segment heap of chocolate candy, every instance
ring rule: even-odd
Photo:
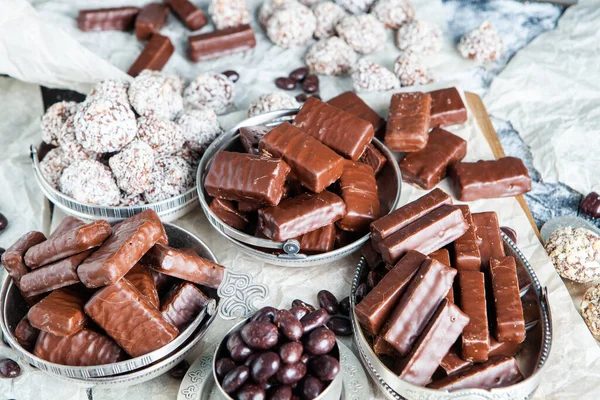
[[[362,250],[371,271],[366,283],[358,287],[364,296],[356,306],[355,312],[363,330],[370,339],[374,351],[400,378],[413,384],[437,389],[452,390],[471,388],[489,389],[508,386],[523,379],[514,357],[521,347],[526,335],[526,330],[515,259],[506,255],[496,212],[471,213],[467,205],[453,205],[450,196],[437,188],[422,197],[371,223],[372,240]]]
[[[73,217],[67,217],[47,239],[41,232],[29,232],[22,237],[2,255],[2,263],[30,308],[15,330],[14,335],[22,346],[44,360],[63,365],[82,366],[109,364],[133,357],[138,357],[158,349],[169,343],[205,310],[211,300],[202,290],[219,287],[225,268],[199,256],[193,249],[175,249],[168,246],[168,237],[155,211],[147,210],[112,227],[107,221],[98,221],[87,224]]]

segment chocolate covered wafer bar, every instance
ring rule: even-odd
[[[459,355],[455,348],[453,346],[444,357],[440,363],[440,367],[446,375],[451,375],[472,365],[473,363],[470,361],[463,360]]]
[[[142,263],[137,263],[124,277],[156,308],[160,308],[160,303],[157,289],[153,278],[148,269]]]
[[[340,179],[339,184],[341,196],[346,206],[346,213],[344,217],[336,223],[338,227],[344,230],[356,232],[365,232],[369,230],[370,223],[379,218],[381,214],[380,205],[378,194],[378,189],[373,169],[367,165],[358,162],[354,162],[346,160],[343,164],[343,173]]]
[[[444,371],[446,375],[451,375],[468,367],[474,364],[473,362],[462,359],[454,348],[452,348],[440,363],[440,366]],[[516,355],[520,351],[523,346],[523,343],[499,342],[494,339],[494,337],[490,336],[490,343],[489,356],[490,358],[499,356],[512,357]]]
[[[207,24],[207,19],[203,11],[188,0],[166,0],[167,3],[178,18],[192,31],[199,30]]]
[[[385,130],[385,120],[379,116],[379,114],[370,107],[353,91],[347,91],[329,100],[327,103],[333,106],[357,117],[368,122],[372,125],[376,135],[380,132]]]
[[[2,263],[7,272],[11,277],[16,286],[20,288],[20,281],[23,276],[29,272],[29,270],[24,261],[24,256],[30,248],[46,240],[44,233],[33,231],[27,233],[20,238],[2,254]]]
[[[513,257],[498,258],[500,259],[492,258],[490,261],[490,274],[492,283],[494,300],[496,324],[496,339],[500,342],[509,342],[520,343],[524,341],[525,337],[525,326],[522,303],[521,301],[515,261]]]
[[[113,30],[124,31],[129,30],[133,27],[134,21],[140,10],[138,7],[118,7],[114,8],[106,8],[98,9],[80,10],[77,19],[77,24],[80,30],[85,31],[102,31]]]
[[[59,336],[70,336],[81,330],[87,322],[88,318],[83,311],[83,306],[85,299],[81,294],[73,290],[67,288],[63,288],[54,291],[32,307],[30,309],[27,315],[29,321],[32,326],[43,331]]]
[[[32,326],[30,325],[27,315],[21,319],[14,331],[14,335],[19,344],[24,348],[29,351],[33,350],[34,347],[40,332],[40,331]]]
[[[371,270],[376,268],[382,261],[381,255],[375,250],[373,246],[372,241],[367,241],[361,248],[361,255],[366,259],[367,265]]]
[[[481,256],[479,251],[478,240],[476,235],[472,217],[470,211],[469,206],[465,205],[456,205],[461,211],[469,228],[462,236],[456,239],[453,243],[454,253],[453,251],[454,261],[454,267],[460,271],[479,271],[481,266]]]
[[[383,168],[387,161],[387,159],[372,143],[367,146],[365,151],[358,161],[365,164],[370,166],[374,171],[376,176]]]
[[[161,310],[163,317],[170,323],[181,331],[185,329],[206,307],[210,298],[194,285],[188,282],[184,282],[173,288],[166,296],[163,300],[163,304]]]
[[[191,36],[188,37],[188,54],[191,60],[196,62],[214,59],[249,50],[256,46],[256,40],[254,32],[250,25],[242,25]]]
[[[385,135],[384,142],[392,151],[401,152],[412,152],[420,150],[424,148],[428,142],[430,122],[431,96],[427,93],[415,92],[408,93],[398,93],[393,95],[391,101]]]
[[[431,96],[431,106],[430,127],[443,127],[451,125],[466,123],[467,117],[467,111],[463,101],[457,89],[454,87],[428,92]]]
[[[152,70],[161,71],[172,55],[174,51],[174,47],[171,41],[168,37],[161,35],[157,33],[153,33],[150,39],[147,43],[142,52],[134,62],[128,71],[128,74],[134,77],[146,69]]]
[[[447,266],[451,266],[450,255],[448,249],[442,248],[431,253],[427,256],[442,263]],[[445,297],[451,302],[454,303],[455,301],[454,294],[454,290],[452,286]]]
[[[472,216],[473,224],[475,227],[475,233],[477,237],[479,251],[481,259],[481,266],[484,271],[488,271],[490,260],[490,258],[501,258],[505,256],[505,252],[499,226],[498,215],[494,212],[473,213]]]
[[[325,253],[333,250],[335,245],[336,231],[335,224],[330,224],[326,226],[304,234],[298,238],[300,244],[300,248],[303,253],[310,254]]]
[[[239,128],[240,140],[243,146],[247,153],[254,155],[259,155],[259,143],[262,138],[269,132],[275,128],[261,125],[256,126],[243,127]]]
[[[462,335],[462,359],[474,362],[483,362],[487,360],[490,348],[487,309],[484,273],[476,271],[459,271],[458,276],[458,285],[460,292],[460,303],[462,311],[471,318]]]
[[[158,32],[166,23],[169,12],[168,7],[162,3],[151,3],[146,5],[142,8],[135,21],[135,26],[136,36],[138,40],[145,40],[151,37],[153,33]]]
[[[511,357],[516,355],[523,347],[523,342],[519,343],[511,342],[499,342],[492,336],[490,336],[490,346],[489,357],[503,356],[507,356]]]
[[[221,221],[230,226],[238,230],[242,230],[245,228],[249,221],[246,215],[242,212],[238,210],[234,202],[227,200],[222,199],[214,198],[211,202],[209,206],[213,212]]]
[[[79,219],[71,216],[66,216],[61,222],[57,228],[52,232],[48,239],[53,239],[65,233],[81,226],[86,225],[86,223]]]

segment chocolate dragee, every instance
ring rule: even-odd
[[[269,132],[275,128],[261,125],[254,126],[243,127],[239,128],[240,140],[243,146],[247,153],[254,155],[259,155],[259,143],[262,138]]]
[[[490,274],[492,283],[494,300],[496,324],[496,339],[500,342],[509,342],[520,343],[524,341],[525,337],[525,326],[522,303],[521,301],[515,261],[514,257],[506,257],[498,259],[492,258],[490,262]]]
[[[171,41],[168,37],[161,35],[157,33],[153,33],[150,39],[139,56],[132,65],[128,71],[128,74],[134,77],[146,69],[161,71],[172,55],[174,51],[174,47]]]
[[[29,322],[33,327],[58,336],[70,336],[81,330],[88,321],[87,317],[83,311],[83,306],[85,299],[81,294],[73,290],[67,288],[63,288],[54,291],[32,307],[30,309],[27,315]]]
[[[358,232],[368,232],[370,223],[379,218],[381,214],[380,204],[378,194],[378,189],[373,169],[367,165],[358,162],[354,162],[346,160],[343,164],[343,171],[339,183],[340,192],[346,206],[346,214],[342,219],[336,222],[339,228],[349,231]]]
[[[431,253],[427,256],[447,266],[451,266],[450,255],[448,249],[442,248]],[[451,303],[455,303],[454,295],[454,291],[453,287],[451,287],[446,297]]]
[[[469,206],[465,205],[456,205],[461,211],[469,228],[465,234],[455,240],[453,243],[454,253],[453,251],[454,261],[454,267],[460,271],[479,271],[481,266],[481,256],[479,251],[478,240],[476,235],[472,217],[470,211]]]
[[[221,221],[230,226],[236,229],[241,231],[245,228],[249,221],[246,215],[242,212],[238,210],[234,202],[227,200],[220,199],[214,198],[211,202],[209,206],[213,212]]]
[[[40,331],[32,326],[31,325],[27,317],[25,315],[17,325],[14,332],[14,335],[19,344],[28,351],[32,351],[35,345],[40,332]]]
[[[462,311],[469,316],[470,321],[463,331],[462,338],[462,358],[467,361],[480,362],[487,361],[490,348],[487,309],[484,273],[476,271],[460,271],[458,274],[458,286],[460,290],[460,303]]]
[[[376,176],[383,168],[387,161],[387,159],[372,143],[367,146],[365,151],[358,161],[365,164],[369,165],[374,171]]]
[[[240,25],[242,26],[231,27],[223,29],[191,36],[188,37],[188,53],[191,60],[196,62],[214,59],[232,54],[249,50],[256,46],[256,40],[254,32],[250,25]]]
[[[336,233],[336,228],[335,224],[330,224],[323,227],[307,233],[299,237],[300,247],[302,252],[308,254],[325,253],[333,250],[335,245]]]
[[[170,323],[181,331],[185,329],[206,307],[210,299],[199,289],[194,285],[188,282],[184,282],[173,288],[166,296],[163,300],[161,311],[164,318]]]
[[[162,3],[150,3],[143,7],[135,20],[135,26],[136,36],[138,40],[145,40],[151,37],[153,33],[158,32],[166,23],[169,12],[168,7]]]
[[[463,101],[457,89],[454,87],[428,92],[431,96],[431,106],[430,127],[443,127],[451,125],[466,123],[467,117],[467,111]]]
[[[160,308],[160,304],[158,292],[153,277],[147,268],[142,263],[138,263],[124,276],[156,309]]]
[[[505,252],[497,215],[495,212],[472,213],[473,223],[475,227],[475,233],[477,237],[479,250],[481,259],[481,266],[484,271],[488,271],[490,260],[490,258],[502,258],[505,256]]]
[[[353,91],[347,91],[329,100],[327,103],[333,106],[357,117],[368,122],[372,125],[376,135],[380,132],[384,130],[386,123],[384,119],[379,116],[379,114],[370,107]]]
[[[178,18],[192,31],[199,30],[207,24],[207,19],[203,11],[201,10],[188,0],[166,0],[167,3]]]
[[[20,288],[20,281],[22,277],[30,271],[25,264],[24,260],[24,256],[28,249],[46,240],[44,233],[33,231],[27,233],[20,238],[2,254],[2,263],[7,272],[11,277],[16,286]]]
[[[426,93],[414,92],[408,93],[398,93],[393,95],[391,101],[385,135],[384,142],[392,151],[401,152],[412,152],[420,150],[424,148],[428,142],[430,122],[431,96]]]
[[[98,9],[80,10],[77,19],[77,24],[80,30],[85,31],[100,31],[115,30],[124,31],[129,30],[133,27],[134,21],[140,10],[138,7],[119,7],[115,8],[106,8]]]

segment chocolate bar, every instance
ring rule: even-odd
[[[163,318],[181,331],[185,329],[188,325],[198,317],[201,311],[205,309],[210,299],[199,289],[194,285],[188,282],[185,282],[178,285],[169,292],[163,300],[163,304],[161,310]]]
[[[375,354],[380,355],[384,355],[396,358],[398,355],[397,351],[388,343],[385,340],[382,335],[376,335],[373,339],[373,343],[372,347]]]
[[[482,160],[470,163],[464,162],[458,163],[452,166],[451,171],[451,178],[458,198],[462,201],[473,201],[478,199],[508,197],[520,195],[530,191],[532,183],[527,169],[521,159],[513,157],[506,157],[496,160],[484,161]]]
[[[73,230],[86,224],[86,223],[79,219],[71,216],[66,216],[61,222],[57,228],[52,232],[48,239],[53,239],[69,231]]]
[[[27,315],[29,321],[32,326],[43,331],[59,336],[69,336],[81,330],[89,320],[83,311],[84,297],[78,292],[66,288],[62,288],[54,291],[32,307],[30,309]]]
[[[144,70],[148,69],[151,70],[161,71],[172,55],[174,51],[174,47],[171,41],[168,37],[155,33],[154,33],[138,57],[129,69],[128,74],[135,77]]]
[[[447,266],[451,266],[450,255],[448,250],[444,248],[437,250],[427,256]],[[453,286],[451,287],[446,297],[451,303],[455,303],[454,292]]]
[[[112,235],[90,256],[78,267],[77,272],[81,282],[90,288],[100,287],[112,284],[122,278],[141,258],[155,243],[167,243],[167,238],[162,224],[155,211],[148,209],[114,226]]]
[[[159,3],[151,3],[146,5],[142,8],[135,21],[135,26],[136,36],[138,40],[145,40],[151,37],[153,33],[158,32],[166,23],[169,12],[168,8],[165,4]]]
[[[414,152],[423,149],[428,144],[430,121],[431,97],[428,93],[414,92],[408,93],[397,93],[392,96],[389,111],[384,141],[390,150],[397,152]]]
[[[250,25],[240,25],[210,32],[200,34],[188,37],[188,54],[191,60],[195,62],[210,60],[249,50],[256,46],[256,40],[254,32]]]
[[[440,363],[440,368],[444,371],[446,375],[451,375],[472,365],[473,363],[470,361],[463,360],[455,349],[452,347],[444,357]]]
[[[112,230],[110,224],[104,220],[100,220],[78,227],[74,229],[55,236],[45,241],[30,248],[27,251],[24,259],[26,264],[31,268],[36,268],[65,258],[99,246],[110,236]]]
[[[474,364],[473,362],[464,360],[459,356],[457,351],[452,347],[440,364],[440,366],[447,375],[451,375],[468,367]],[[523,347],[523,343],[504,342],[499,342],[494,339],[494,337],[490,336],[489,341],[490,339],[489,358],[501,356],[510,357],[515,356],[521,349]]]
[[[358,233],[346,231],[339,229],[336,225],[336,229],[335,248],[337,249],[342,248],[351,244],[360,239],[360,238],[364,234]]]
[[[45,234],[35,231],[27,233],[20,238],[2,254],[2,263],[7,272],[11,277],[16,286],[20,288],[20,281],[22,277],[30,271],[24,263],[24,256],[28,249],[46,240]]]
[[[360,163],[346,160],[343,164],[343,171],[339,183],[341,196],[346,206],[346,214],[341,220],[337,221],[338,227],[344,230],[356,232],[365,232],[369,230],[370,223],[379,218],[381,214],[380,205],[378,194],[378,189],[373,169],[367,165]]]
[[[303,253],[310,254],[315,254],[328,252],[334,250],[336,235],[336,228],[335,224],[330,224],[302,235],[298,239],[300,243],[300,248]]]
[[[384,239],[381,243],[379,248],[381,252],[383,260],[389,264],[393,264],[404,254],[409,250],[415,250],[423,253],[428,254],[445,246],[464,234],[468,230],[468,226],[465,221],[460,210],[454,206],[445,204],[420,218]]]
[[[175,249],[157,243],[144,257],[144,261],[153,269],[161,273],[209,287],[214,288],[218,288],[223,279],[225,268],[206,259],[200,256],[192,249]]]
[[[521,350],[523,346],[523,342],[519,343],[511,342],[499,342],[495,340],[493,336],[490,336],[490,346],[489,357],[504,356],[510,356],[508,357],[514,356]]]
[[[367,146],[365,151],[358,161],[368,165],[374,170],[376,176],[383,168],[387,161],[387,159],[372,143]]]
[[[458,285],[460,292],[460,302],[462,311],[471,318],[462,335],[462,359],[474,362],[483,362],[487,360],[490,348],[486,297],[484,273],[476,271],[460,271],[458,274]]]
[[[148,265],[148,270],[151,275],[153,279],[154,284],[159,294],[162,293],[169,288],[171,288],[173,283],[176,279],[176,278],[170,276],[159,272],[149,266]]]
[[[213,212],[221,221],[235,229],[242,231],[246,226],[249,222],[247,216],[242,212],[237,209],[235,205],[232,201],[215,198],[211,202],[209,206]]]
[[[259,155],[259,142],[267,133],[271,131],[274,127],[265,126],[261,125],[254,126],[242,127],[239,130],[240,140],[243,146],[247,153],[254,155]]]
[[[283,160],[260,156],[255,156],[247,154],[221,151],[214,158],[204,182],[205,189],[210,196],[231,200],[247,200],[267,204],[273,206],[279,204],[283,194],[283,187],[290,170],[289,165]]]
[[[367,241],[361,248],[361,255],[366,259],[367,265],[371,270],[376,268],[382,261],[381,255],[377,252],[375,250],[373,246],[371,241]]]
[[[410,183],[424,189],[431,189],[441,181],[446,176],[448,167],[454,163],[458,162],[465,157],[467,150],[467,142],[461,138],[451,133],[440,128],[434,128],[429,134],[429,139],[425,147],[420,150],[406,155],[399,164],[403,181]]]
[[[355,309],[356,316],[362,327],[368,332],[372,334],[378,334],[384,324],[413,277],[414,277],[422,263],[427,259],[427,256],[415,251],[409,251],[357,305]]]
[[[383,329],[383,337],[390,344],[403,356],[409,353],[412,346],[423,331],[425,327],[452,285],[457,270],[446,266],[435,260],[427,259],[422,264],[400,299]]]
[[[335,222],[342,218],[346,213],[346,206],[343,200],[338,196],[326,190],[318,194],[306,193],[296,197],[282,201],[279,206],[260,209],[258,212],[258,228],[266,237],[276,241],[283,241],[297,237]]]
[[[467,117],[467,111],[462,99],[457,89],[453,87],[430,92],[431,98],[431,104],[430,127],[443,127],[451,125],[466,123]]]
[[[160,348],[174,340],[178,334],[178,330],[164,319],[159,311],[126,279],[122,279],[117,282],[98,291],[85,305],[85,312],[99,325],[132,357],[138,357]]]
[[[481,266],[481,256],[479,251],[478,240],[476,235],[472,217],[470,211],[469,206],[465,205],[456,205],[461,211],[469,228],[465,234],[458,238],[453,243],[454,267],[459,271],[479,271]]]
[[[71,336],[65,337],[58,336],[45,332],[41,332],[34,349],[34,355],[52,363],[73,366],[89,366],[111,364],[125,360],[127,357],[124,351],[109,337],[93,331],[89,329],[83,329]]]
[[[302,130],[309,135],[314,137],[326,145],[340,154],[354,161],[359,159],[374,136],[373,124],[370,123],[351,114],[326,103],[324,103],[314,97],[310,97],[304,104],[294,120],[294,125]]]
[[[347,91],[331,99],[327,102],[328,104],[344,111],[370,123],[373,127],[374,131],[376,135],[380,132],[385,130],[385,120],[379,116],[379,114],[370,107],[353,91]]]
[[[77,24],[80,30],[85,31],[104,31],[111,30],[126,31],[131,29],[137,16],[140,11],[139,7],[117,7],[115,8],[109,8],[82,10],[79,10],[77,21]]]
[[[138,263],[124,276],[156,309],[160,308],[160,303],[158,293],[154,279],[150,272],[143,264]]]
[[[29,351],[33,350],[34,347],[40,332],[40,331],[32,326],[31,326],[26,314],[17,325],[14,332],[14,335],[19,344],[24,348]]]
[[[524,341],[525,337],[525,326],[522,303],[521,301],[515,261],[514,257],[505,257],[500,259],[492,258],[490,261],[490,274],[492,283],[494,300],[496,324],[496,339],[500,342],[509,342],[520,343]]]
[[[192,31],[199,30],[207,24],[207,19],[203,11],[201,10],[188,0],[166,0],[167,3],[178,18]]]
[[[469,321],[469,317],[461,311],[458,307],[447,300],[443,300],[420,337],[413,347],[409,354],[398,363],[395,368],[397,373],[400,378],[415,385],[423,386],[427,384],[430,380],[438,366],[454,342],[459,336]]]
[[[345,170],[344,159],[328,147],[316,139],[306,134],[296,127],[288,122],[284,122],[264,136],[259,145],[259,150],[277,158],[282,158],[289,166],[296,179],[303,185],[315,193],[319,193],[341,177]]]
[[[472,213],[473,224],[475,227],[475,233],[477,237],[479,250],[481,259],[481,266],[485,272],[489,267],[490,258],[494,258],[498,259],[505,256],[505,252],[499,226],[498,218],[495,212]]]

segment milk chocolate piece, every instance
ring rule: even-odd
[[[431,383],[427,387],[440,390],[454,391],[462,389],[473,388],[488,390],[495,388],[510,386],[523,380],[523,377],[518,368],[516,361],[513,357],[494,357],[483,363],[474,365],[457,373]]]
[[[24,348],[29,351],[33,350],[34,347],[40,332],[40,331],[32,326],[30,325],[27,315],[21,319],[14,331],[14,335],[19,344]]]
[[[249,50],[256,46],[256,40],[254,32],[250,25],[240,25],[210,32],[200,34],[188,37],[188,53],[191,60],[195,62],[210,60]]]
[[[135,26],[136,36],[138,40],[145,40],[151,37],[153,33],[158,32],[166,23],[169,12],[168,7],[162,3],[151,3],[146,5],[142,8],[135,21]]]
[[[85,31],[103,31],[112,30],[125,31],[129,30],[133,27],[134,21],[140,10],[138,7],[119,7],[115,8],[105,8],[99,9],[79,10],[77,24],[80,30]]]
[[[374,136],[373,126],[368,122],[328,104],[322,102],[314,97],[310,97],[304,104],[294,120],[295,125],[309,135],[314,137],[326,145],[340,154],[354,161],[358,160]]]
[[[110,224],[104,220],[100,220],[76,228],[53,237],[43,242],[32,247],[26,252],[24,260],[27,265],[31,268],[36,268],[65,258],[99,246],[110,236],[112,230]]]
[[[462,201],[473,201],[478,199],[508,197],[520,195],[530,191],[532,182],[527,169],[521,159],[513,157],[506,157],[496,160],[470,162],[472,163],[463,162],[453,165],[451,169],[451,178],[458,198]]]
[[[346,206],[343,200],[338,196],[326,190],[318,194],[307,193],[293,198],[284,200],[276,207],[263,208],[258,211],[258,229],[267,237],[276,241],[284,241],[288,239],[294,238],[323,227],[339,220],[346,214]]]
[[[376,176],[383,168],[387,161],[386,157],[371,143],[366,147],[365,151],[358,161],[368,165],[374,170]]]
[[[496,323],[496,339],[500,342],[509,342],[520,343],[524,341],[525,337],[525,326],[522,303],[521,301],[515,261],[514,257],[505,257],[498,259],[492,258],[490,261],[490,273],[493,289]]]
[[[138,263],[124,276],[156,309],[160,308],[160,303],[157,289],[153,277],[147,268],[142,264]]]
[[[346,160],[343,165],[343,171],[339,183],[341,196],[346,206],[346,214],[341,220],[337,221],[338,227],[344,230],[356,232],[368,232],[370,223],[379,218],[381,214],[377,183],[373,169],[369,166],[361,163]]]
[[[443,300],[420,337],[413,347],[409,354],[396,366],[396,370],[400,378],[415,385],[423,386],[427,384],[430,380],[441,361],[463,330],[469,321],[469,317],[461,311],[458,307],[447,300]]]
[[[399,164],[403,181],[410,183],[424,189],[431,189],[441,181],[446,176],[448,167],[464,158],[467,151],[467,142],[461,138],[451,133],[440,128],[435,128],[429,134],[429,140],[424,148],[420,150],[406,155]]]
[[[207,19],[203,11],[201,10],[188,0],[166,0],[167,3],[178,18],[192,31],[199,30],[207,24]]]
[[[289,165],[283,160],[260,156],[255,156],[247,154],[221,151],[214,158],[204,182],[205,189],[209,195],[229,200],[247,200],[264,203],[273,206],[279,204],[283,194],[283,187],[290,170]]]
[[[164,274],[213,288],[218,288],[224,276],[225,268],[206,259],[200,256],[192,249],[175,249],[157,243],[148,253],[144,259],[153,269]]]
[[[384,355],[396,358],[398,355],[397,351],[388,343],[385,340],[382,335],[376,335],[373,340],[373,351],[378,355]]]
[[[523,347],[523,343],[507,342],[499,342],[492,336],[490,336],[490,346],[489,357],[504,356],[512,357],[516,355]]]
[[[381,243],[380,248],[383,260],[389,264],[396,262],[399,258],[409,250],[415,250],[423,253],[428,254],[445,246],[464,234],[468,230],[468,226],[465,221],[461,212],[457,207],[445,204],[408,225],[384,239]]]
[[[490,258],[494,258],[499,259],[505,256],[503,241],[501,236],[497,214],[493,212],[472,213],[473,223],[475,227],[475,233],[477,237],[479,250],[481,259],[481,266],[484,271],[488,271],[490,260]]]
[[[375,250],[373,246],[371,241],[367,241],[361,248],[361,254],[365,259],[369,268],[371,270],[376,268],[382,261],[381,255],[377,252]]]
[[[595,192],[591,192],[584,198],[580,206],[581,213],[585,214],[594,218],[600,218],[600,195]]]
[[[469,206],[465,205],[457,205],[463,214],[463,216],[469,227],[466,233],[453,242],[454,253],[453,251],[454,261],[454,267],[459,271],[479,271],[481,266],[481,256],[479,251],[478,240],[476,235],[472,217],[470,211]]]
[[[282,158],[289,166],[296,179],[303,185],[315,193],[319,193],[341,177],[345,169],[344,159],[328,147],[316,139],[306,134],[296,127],[288,122],[284,122],[263,137],[259,144],[259,150],[277,158]]]
[[[58,364],[73,366],[89,366],[110,364],[125,360],[127,357],[124,351],[109,337],[93,331],[89,329],[84,329],[71,336],[67,337],[58,336],[45,332],[41,332],[34,349],[34,355],[47,361]]]
[[[336,233],[336,228],[335,224],[330,224],[326,226],[304,234],[298,238],[300,245],[301,252],[308,254],[312,254],[325,253],[333,250],[335,245]]]
[[[254,155],[259,155],[259,143],[262,138],[269,132],[275,128],[261,125],[256,126],[243,127],[239,128],[240,140],[243,146],[247,153]]]
[[[446,375],[451,375],[472,365],[473,363],[470,361],[463,360],[455,349],[451,348],[441,361],[440,366],[444,371]]]
[[[427,259],[422,264],[397,304],[383,329],[384,339],[390,344],[403,356],[407,354],[425,327],[452,285],[456,274],[456,270],[432,259]]]
[[[132,357],[138,357],[160,348],[174,340],[178,334],[178,330],[164,319],[159,311],[126,279],[122,279],[117,282],[98,291],[85,305],[85,312],[99,325]]]
[[[444,248],[437,250],[427,256],[438,261],[443,264],[447,266],[451,266],[450,255],[448,250]],[[446,296],[446,297],[451,303],[455,303],[454,294],[454,290],[452,286]]]
[[[188,282],[183,282],[170,291],[163,300],[163,304],[161,310],[163,317],[170,323],[176,327],[181,331],[185,329],[206,307],[210,299],[199,289],[194,285]]]
[[[54,291],[32,307],[30,309],[27,315],[29,322],[33,327],[58,336],[69,336],[81,330],[87,322],[88,318],[83,311],[84,298],[80,293],[66,288],[62,288]]]
[[[11,277],[16,286],[20,288],[20,281],[23,276],[29,272],[29,270],[24,262],[24,256],[28,250],[30,248],[40,243],[44,242],[46,238],[44,234],[40,232],[33,231],[27,233],[20,238],[2,254],[2,263],[7,272]]]
[[[172,55],[174,51],[174,47],[171,40],[167,37],[154,32],[141,53],[132,65],[128,71],[128,74],[135,77],[145,69],[161,71]]]
[[[87,224],[85,222],[77,218],[70,216],[66,216],[61,222],[57,228],[52,232],[48,239],[53,239],[69,231]]]
[[[462,311],[469,316],[470,321],[463,331],[462,338],[462,358],[467,361],[480,362],[487,361],[490,347],[487,311],[486,295],[484,273],[476,271],[460,271],[458,274],[458,285],[460,292],[460,302]]]
[[[428,144],[430,121],[431,97],[428,93],[416,92],[411,92],[407,93],[397,93],[392,96],[389,111],[384,141],[390,150],[397,152],[414,152],[423,149]]]
[[[327,103],[333,106],[357,117],[372,124],[376,136],[381,131],[385,131],[385,120],[379,116],[379,114],[370,107],[353,91],[347,91],[329,100]]]
[[[363,328],[368,332],[372,334],[378,334],[384,324],[413,277],[414,277],[422,263],[427,259],[427,256],[415,251],[409,251],[383,278],[354,309],[358,320]]]
[[[124,276],[155,243],[166,243],[167,240],[163,225],[155,211],[148,209],[114,226],[112,235],[89,257],[78,267],[77,272],[80,279],[87,287],[92,288],[113,284]]]
[[[453,87],[430,92],[431,98],[431,106],[430,127],[443,127],[451,125],[466,123],[467,117],[467,111],[462,99],[457,89]]]
[[[209,207],[213,212],[221,221],[235,229],[242,231],[245,228],[249,221],[246,215],[238,210],[235,205],[232,201],[214,198],[211,202]]]

